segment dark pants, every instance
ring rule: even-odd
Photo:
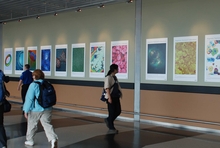
[[[30,84],[23,84],[22,87],[21,94],[23,103],[23,105],[25,101],[25,97]]]
[[[121,113],[121,107],[120,100],[121,99],[112,97],[112,103],[107,102],[108,108],[108,116],[107,120],[109,124],[109,129],[115,129],[114,125],[114,121]]]
[[[7,146],[7,139],[5,130],[3,122],[4,118],[4,108],[2,104],[0,106],[0,147]]]

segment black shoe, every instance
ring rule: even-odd
[[[107,127],[109,128],[109,124],[107,118],[104,119],[105,122]]]

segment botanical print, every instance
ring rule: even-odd
[[[220,82],[220,35],[216,34],[218,35],[206,35],[205,38],[205,81],[210,82]]]
[[[104,69],[105,63],[104,65],[105,59],[105,43],[103,42],[100,42],[96,43],[91,43],[90,46],[90,77],[104,77],[105,67]]]
[[[192,36],[190,37],[175,37],[174,40],[174,71],[173,76],[174,80],[179,81],[197,81],[197,77],[198,71],[197,73],[198,61],[198,36]]]
[[[116,74],[118,78],[125,79],[129,78],[128,77],[128,41],[112,41],[111,44],[111,64],[117,64],[118,66],[118,73]]]

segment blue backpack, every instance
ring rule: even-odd
[[[34,81],[34,83],[37,83],[39,85],[40,93],[38,98],[36,98],[40,106],[43,106],[41,107],[46,108],[51,107],[56,104],[56,94],[55,90],[53,86],[49,81],[43,80],[42,84],[41,82],[38,82]]]

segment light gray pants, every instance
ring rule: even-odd
[[[54,139],[58,139],[57,135],[55,134],[53,126],[51,124],[52,110],[44,110],[46,111],[38,112],[29,112],[28,115],[28,123],[27,127],[29,128],[27,128],[26,139],[29,141],[34,141],[34,137],[38,128],[37,129],[37,125],[40,119],[40,121],[43,127],[49,142]]]

